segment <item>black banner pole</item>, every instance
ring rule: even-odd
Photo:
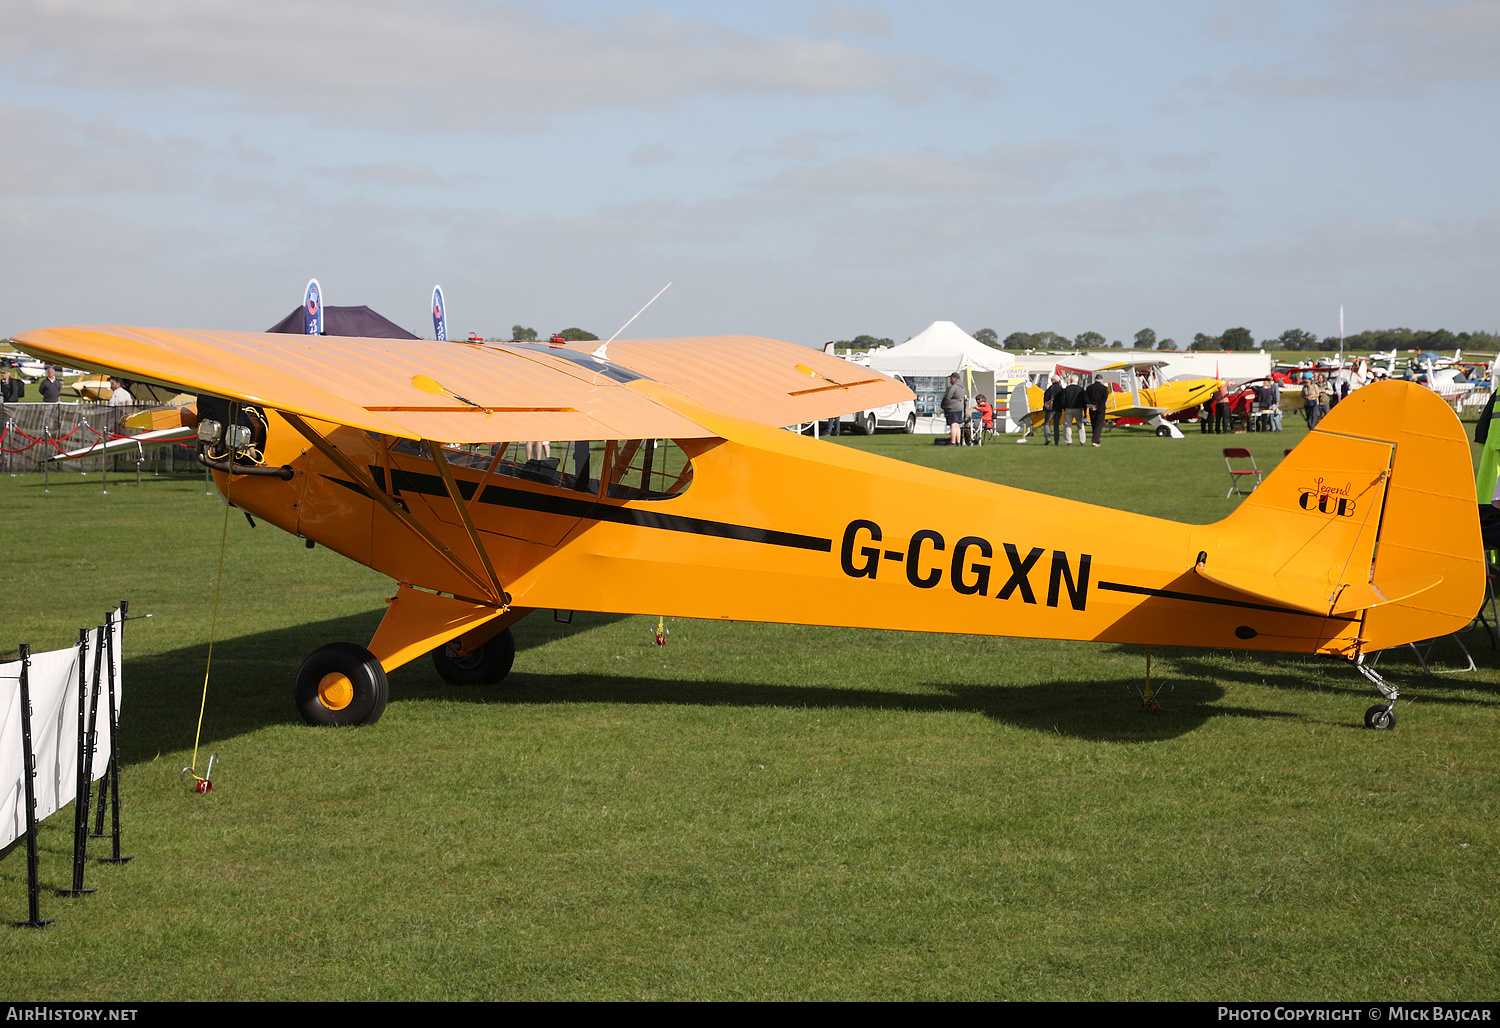
[[[91,788],[90,767],[92,754],[87,723],[88,698],[86,694],[87,674],[87,628],[81,628],[79,642],[80,651],[78,685],[79,692],[78,713],[77,773],[75,781],[75,817],[73,883],[71,888],[55,890],[57,895],[75,897],[91,893],[96,890],[83,887],[84,871],[87,855],[88,804]],[[102,638],[95,646],[96,685],[102,651]]]
[[[113,703],[114,699],[113,654],[113,612],[106,612],[106,625],[110,626],[107,637],[106,662],[108,667],[110,708],[111,712],[110,729],[111,761],[107,764],[105,775],[100,784],[96,809],[94,829],[89,834],[90,838],[105,838],[104,824],[109,798],[108,788],[114,767],[113,755],[114,731]]]
[[[98,858],[101,863],[123,864],[131,860],[132,856],[121,856],[121,847],[119,804],[117,718],[114,637],[117,631],[121,636],[120,651],[123,656],[123,627],[126,604],[122,599],[120,609],[107,615],[108,630],[106,636],[106,651],[110,756],[105,778],[100,787],[99,798],[99,821],[102,828],[103,813],[107,795],[106,786],[112,795],[109,800],[112,813],[112,856]]]
[[[20,708],[22,736],[24,795],[27,828],[28,921],[11,922],[16,927],[40,928],[52,923],[50,919],[39,919],[39,895],[36,810],[35,790],[33,780],[36,775],[36,762],[32,747],[29,684],[29,668],[30,646],[23,642],[20,646],[21,671],[20,678]]]

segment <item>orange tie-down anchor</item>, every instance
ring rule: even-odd
[[[205,773],[200,777],[193,766],[185,766],[178,777],[182,780],[190,776],[194,779],[193,791],[199,794],[206,794],[212,791],[212,776],[214,764],[218,759],[218,755],[215,751],[209,755],[208,763]]]

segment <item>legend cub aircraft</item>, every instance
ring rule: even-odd
[[[1183,524],[981,482],[798,436],[780,428],[912,398],[907,388],[874,371],[790,343],[741,336],[615,341],[602,346],[402,340],[88,325],[23,332],[16,343],[41,359],[183,389],[199,399],[175,415],[196,430],[200,457],[231,504],[392,577],[399,586],[368,646],[333,641],[303,662],[294,689],[302,717],[314,724],[365,724],[379,719],[388,699],[387,673],[428,652],[448,682],[499,682],[515,656],[509,627],[535,608],[1336,655],[1352,661],[1388,698],[1365,715],[1371,727],[1391,727],[1396,693],[1362,662],[1366,653],[1457,631],[1478,611],[1485,578],[1468,441],[1451,409],[1429,390],[1402,381],[1369,385],[1342,401],[1230,516],[1212,525]]]

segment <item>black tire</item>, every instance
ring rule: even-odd
[[[1384,704],[1378,704],[1366,710],[1365,719],[1365,727],[1376,730],[1393,730],[1396,725],[1396,716],[1394,711]]]
[[[863,435],[872,436],[876,433],[877,420],[875,415],[871,412],[867,416],[863,423]]]
[[[445,682],[456,685],[497,684],[505,679],[512,667],[515,655],[514,638],[511,629],[507,629],[477,647],[464,657],[454,655],[447,644],[430,651],[434,666]]]
[[[380,663],[366,648],[350,643],[339,642],[326,645],[314,651],[303,662],[298,672],[294,695],[300,714],[308,724],[342,726],[373,724],[381,718],[388,701],[388,680]]]
[[[1172,431],[1165,425],[1161,425],[1156,428],[1155,433],[1157,437],[1170,437]]]
[[[905,434],[914,434],[916,426],[916,416],[914,413],[909,415],[906,421],[904,429]]]

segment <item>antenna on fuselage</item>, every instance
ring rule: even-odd
[[[610,337],[592,352],[591,356],[595,359],[602,362],[608,362],[607,346],[652,304],[661,295],[673,284],[670,280],[657,294]]]

